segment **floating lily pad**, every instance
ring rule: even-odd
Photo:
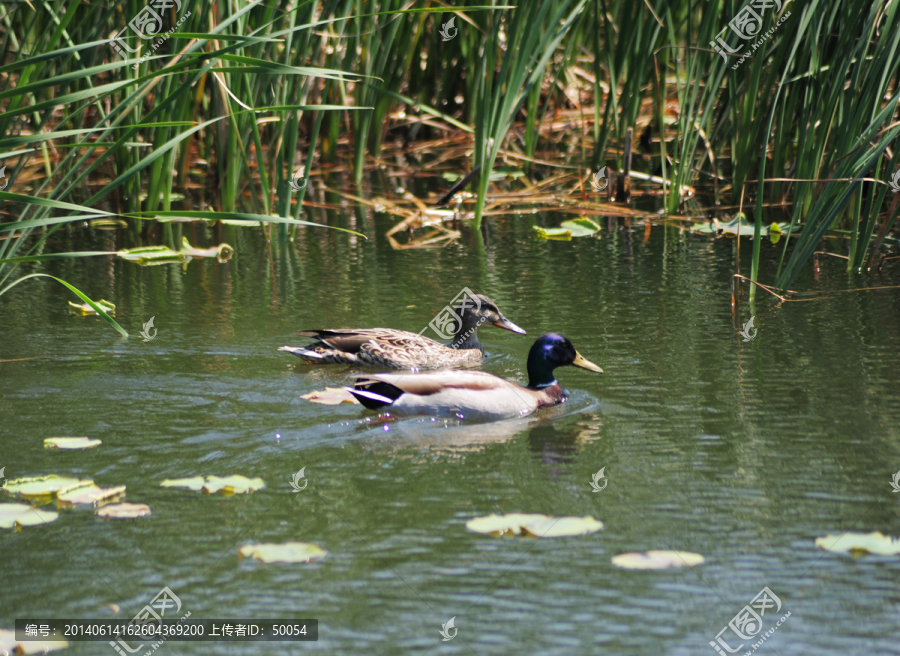
[[[114,230],[123,227],[127,227],[127,223],[123,220],[114,218],[99,218],[90,220],[90,227],[105,230]]]
[[[70,489],[93,483],[93,481],[53,475],[47,476],[17,479],[9,482],[6,487],[7,491],[21,496],[25,498],[31,498],[55,495]]]
[[[841,535],[829,535],[815,539],[815,544],[818,548],[830,551],[849,553],[853,555],[875,554],[880,555],[895,555],[900,554],[900,538],[893,538],[886,536],[879,532],[865,533],[848,533]]]
[[[328,552],[313,544],[298,542],[290,542],[281,544],[253,544],[240,547],[239,552],[240,557],[252,557],[264,563],[283,562],[295,563],[300,562],[309,562],[310,560],[324,558]]]
[[[513,180],[525,175],[524,171],[510,167],[501,167],[493,167],[489,177],[490,181]],[[449,182],[456,182],[464,177],[465,174],[450,172],[443,172],[440,177]]]
[[[224,225],[229,225],[243,227],[256,227],[261,226],[261,221],[256,221],[233,219],[219,219],[220,223]]]
[[[201,476],[196,476],[196,477],[177,479],[166,479],[159,484],[164,487],[184,487],[194,491],[201,491],[205,484],[205,479]]]
[[[57,496],[58,501],[62,507],[66,507],[78,504],[83,505],[103,505],[121,497],[125,494],[126,486],[119,486],[107,488],[101,488],[93,483],[70,489],[64,492],[60,492]]]
[[[301,395],[300,398],[308,400],[314,403],[329,405],[337,405],[344,402],[351,403],[359,403],[351,393],[344,388],[334,388],[326,387],[324,391],[314,391],[308,394]]]
[[[14,528],[18,529],[23,526],[30,526],[37,525],[54,521],[58,518],[58,513],[50,511],[46,511],[34,508],[30,505],[17,503],[0,503],[0,528]]]
[[[537,226],[533,227],[540,237],[547,239],[554,239],[567,240],[574,238],[593,235],[601,229],[599,225],[590,219],[584,217],[567,221],[561,223],[559,228],[544,228]]]
[[[598,531],[603,527],[603,523],[589,516],[585,517],[555,517],[539,514],[530,514],[512,513],[504,515],[492,515],[474,518],[467,522],[466,526],[469,530],[480,533],[488,534],[494,537],[513,536],[552,537],[561,537],[583,535]]]
[[[77,304],[73,302],[69,301],[70,311],[83,314],[84,315],[94,315],[98,314],[95,309],[86,303],[82,304]],[[102,308],[108,315],[115,315],[115,305],[105,300],[100,300],[95,303]]]
[[[149,246],[144,247],[120,250],[116,254],[125,260],[132,261],[142,266],[149,266],[173,263],[182,263],[187,260],[187,256],[171,249],[165,246]]]
[[[225,477],[210,476],[205,478],[199,476],[190,478],[167,480],[162,481],[160,485],[164,487],[185,487],[194,491],[201,491],[205,494],[213,494],[219,492],[226,496],[254,492],[265,487],[264,479],[258,478],[250,479],[241,475],[234,475]]]
[[[702,564],[705,560],[703,556],[694,552],[658,550],[651,550],[644,553],[630,553],[620,554],[612,558],[612,564],[625,569],[662,569],[675,568],[687,566],[692,567]]]
[[[737,235],[739,229],[741,237],[753,237],[755,228],[755,224],[748,221],[743,213],[739,213],[731,222],[721,222],[716,219],[712,222],[692,225],[690,229],[695,232],[702,234],[716,234]],[[760,232],[760,236],[770,236],[773,243],[777,243],[783,233],[789,231],[791,223],[773,223],[768,226],[763,225]],[[799,230],[799,226],[795,226],[794,231]]]
[[[67,648],[70,644],[65,640],[56,640],[50,641],[32,640],[17,642],[15,636],[15,631],[0,629],[0,655],[5,655],[10,654],[15,656],[35,654],[41,654],[56,650]]]
[[[135,518],[143,517],[152,514],[149,506],[145,504],[123,503],[118,503],[105,506],[95,511],[96,515],[109,519],[114,518],[118,519]]]
[[[93,439],[86,437],[53,437],[44,439],[44,444],[45,448],[67,449],[67,450],[78,449],[89,449],[99,445],[103,442],[98,439]]]
[[[191,246],[186,237],[183,237],[180,253],[187,256],[196,258],[209,257],[216,257],[221,262],[230,259],[234,252],[234,248],[227,243],[223,243],[217,246],[205,249],[195,248]]]

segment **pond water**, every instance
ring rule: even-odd
[[[7,479],[53,473],[92,478],[103,486],[127,484],[127,501],[148,503],[154,515],[140,520],[103,521],[88,511],[66,510],[54,524],[0,532],[0,628],[26,617],[99,618],[115,603],[127,620],[167,585],[196,619],[318,618],[320,638],[316,643],[169,643],[160,648],[172,654],[671,654],[715,654],[710,642],[766,586],[783,605],[764,616],[764,633],[787,611],[791,615],[761,646],[760,653],[896,654],[900,614],[900,558],[822,553],[814,538],[852,530],[900,536],[900,497],[889,484],[900,465],[900,291],[837,293],[780,306],[766,297],[731,314],[729,281],[734,265],[734,242],[654,226],[646,243],[643,228],[603,230],[598,237],[562,242],[535,239],[531,225],[556,225],[561,217],[544,214],[490,218],[484,236],[470,231],[444,250],[394,251],[384,238],[390,218],[349,213],[331,221],[366,233],[369,238],[305,228],[293,243],[266,243],[257,230],[183,228],[195,246],[229,242],[237,251],[231,260],[147,267],[107,257],[52,263],[41,268],[117,305],[116,319],[132,334],[126,341],[101,320],[67,313],[71,293],[52,281],[29,280],[0,299],[0,464]],[[487,371],[522,381],[531,341],[544,332],[559,331],[606,372],[601,376],[567,366],[556,374],[572,395],[568,403],[525,420],[488,424],[419,420],[386,423],[355,405],[315,406],[298,395],[347,383],[350,368],[307,366],[277,347],[305,343],[292,333],[309,328],[387,326],[419,331],[464,287],[488,294],[528,336],[483,327]],[[466,530],[469,518],[508,511],[596,517],[606,525],[598,534],[556,539],[496,539]],[[226,498],[159,486],[161,480],[202,474],[262,476],[267,488],[250,495]],[[243,543],[309,541],[329,552],[315,564],[262,564],[237,557]],[[655,549],[691,550],[707,558],[698,568],[630,572],[610,564],[615,554]],[[831,290],[896,283],[896,275],[848,277],[837,260],[824,262],[819,282],[804,277],[793,288]],[[61,250],[110,248],[114,234],[84,229],[55,243]],[[63,452],[42,449],[43,437],[83,435],[104,440],[96,450]],[[116,654],[106,643],[81,642],[62,654]],[[764,271],[772,271],[781,250],[764,241]],[[309,487],[294,494],[289,480],[303,466]],[[137,333],[152,316],[159,334],[145,343]],[[758,334],[747,343],[737,333],[753,315]],[[592,493],[591,476],[604,466],[608,485]],[[443,642],[439,630],[454,617],[457,638]],[[749,266],[751,243],[744,239],[741,261]],[[722,635],[733,648],[741,643],[729,629]]]

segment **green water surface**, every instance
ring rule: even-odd
[[[303,228],[294,243],[266,243],[257,229],[184,227],[193,245],[227,242],[237,249],[231,261],[145,267],[108,257],[43,264],[40,269],[116,304],[116,318],[132,335],[124,340],[99,318],[68,314],[69,291],[47,279],[24,282],[0,300],[0,461],[7,479],[53,473],[92,478],[101,486],[127,485],[127,501],[150,504],[152,517],[104,522],[89,511],[65,510],[54,524],[0,532],[0,629],[24,617],[98,618],[114,603],[127,620],[167,585],[195,618],[318,618],[318,643],[167,643],[158,651],[170,654],[685,654],[716,654],[709,643],[765,585],[779,598],[783,609],[765,614],[763,632],[791,613],[758,652],[776,654],[900,654],[900,557],[854,557],[818,551],[814,538],[852,530],[900,536],[900,497],[889,484],[900,462],[900,290],[841,293],[779,306],[767,297],[732,314],[728,281],[734,269],[734,242],[655,226],[645,243],[643,227],[604,229],[597,238],[540,242],[531,225],[556,225],[562,217],[537,215],[491,218],[483,236],[464,228],[462,239],[442,250],[394,251],[383,237],[391,218],[358,213],[330,219],[370,237]],[[348,383],[351,368],[308,366],[277,347],[305,343],[292,333],[309,328],[391,326],[419,332],[463,286],[489,295],[528,336],[483,327],[487,371],[522,381],[532,339],[547,331],[561,332],[606,374],[565,367],[556,373],[571,395],[568,403],[528,419],[482,425],[426,419],[385,423],[356,405],[314,406],[299,395]],[[596,517],[606,525],[592,536],[548,539],[497,539],[469,532],[464,523],[475,516],[511,511]],[[231,499],[158,486],[161,480],[202,474],[262,476],[266,489]],[[238,547],[249,542],[311,541],[329,552],[315,564],[262,564],[238,558]],[[627,572],[609,562],[618,553],[670,548],[701,553],[707,562],[693,569]],[[849,278],[837,260],[824,262],[819,282],[803,277],[794,287],[824,291],[897,283],[897,271]],[[117,248],[116,233],[76,228],[52,243],[60,250]],[[87,436],[104,440],[96,450],[67,452],[44,450],[42,440],[52,436]],[[81,642],[61,654],[116,654],[105,642]],[[765,241],[763,272],[773,272],[779,249]],[[289,480],[303,466],[309,487],[294,494]],[[609,485],[592,493],[591,476],[604,466]],[[737,333],[752,315],[758,334],[747,343]],[[152,316],[158,335],[145,343],[137,333]],[[443,642],[439,630],[453,616],[459,634]],[[751,244],[745,239],[741,261],[749,266]]]

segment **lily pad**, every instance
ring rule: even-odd
[[[849,553],[853,555],[875,554],[880,555],[895,555],[900,554],[900,538],[893,538],[886,536],[879,532],[865,533],[846,533],[842,535],[829,535],[815,539],[815,544],[818,548],[830,551]]]
[[[502,167],[493,167],[489,177],[490,181],[513,180],[525,175],[524,171],[510,167]],[[465,174],[450,172],[443,172],[440,177],[449,182],[457,182],[463,178]]]
[[[19,495],[24,498],[32,498],[55,495],[70,489],[93,483],[93,481],[53,475],[48,476],[17,479],[8,483],[6,487],[7,491]]]
[[[741,237],[753,237],[755,228],[755,224],[748,221],[743,213],[738,213],[733,220],[726,222],[715,220],[709,223],[695,224],[691,227],[692,231],[702,234],[716,234],[737,235],[739,229]],[[770,236],[773,243],[777,243],[783,233],[789,231],[791,223],[773,223],[768,226],[763,225],[760,232],[760,236]],[[795,226],[794,231],[798,230],[800,226]]]
[[[538,226],[534,226],[534,230],[542,237],[548,239],[558,239],[567,240],[573,238],[588,236],[593,235],[601,229],[599,225],[590,219],[582,216],[581,218],[565,221],[561,223],[559,228],[543,228]]]
[[[324,391],[314,391],[304,395],[300,395],[300,398],[308,400],[314,403],[329,405],[337,405],[341,403],[354,403],[358,404],[358,402],[349,391],[344,388],[334,388],[326,387]]]
[[[173,263],[182,263],[187,260],[187,256],[171,249],[165,246],[149,246],[144,247],[120,250],[116,254],[123,259],[134,262],[142,266],[149,266]]]
[[[658,550],[651,550],[644,553],[630,553],[620,554],[612,558],[612,564],[625,569],[662,569],[675,568],[687,566],[692,567],[702,564],[705,560],[703,556],[694,552]]]
[[[17,656],[22,655],[41,654],[56,650],[67,648],[70,644],[65,640],[41,641],[39,640],[17,641],[13,630],[8,630],[0,629],[0,655],[4,655],[11,654]]]
[[[114,518],[118,519],[135,518],[143,517],[152,514],[149,506],[145,504],[123,503],[118,503],[105,506],[95,511],[96,515],[109,519]]]
[[[55,521],[59,515],[55,512],[37,509],[27,504],[13,503],[0,503],[0,528],[16,528],[16,531],[23,526],[32,526]]]
[[[283,562],[295,563],[300,562],[309,562],[310,560],[324,558],[328,552],[313,544],[300,542],[289,542],[281,544],[251,544],[240,547],[238,551],[241,558],[252,557],[264,563]]]
[[[205,478],[200,476],[182,479],[164,480],[159,484],[164,487],[185,487],[194,491],[201,491],[205,494],[213,494],[219,492],[226,496],[238,494],[252,493],[265,487],[264,479],[258,478],[250,479],[241,475],[233,475],[225,477],[211,476]]]
[[[502,516],[494,514],[471,519],[466,523],[466,527],[473,532],[488,534],[494,537],[513,536],[552,537],[563,537],[589,534],[598,531],[603,527],[603,523],[590,516],[584,517],[555,517],[539,514],[510,513]]]
[[[204,488],[205,480],[202,476],[196,476],[196,477],[177,479],[166,479],[159,484],[164,487],[184,487],[194,491],[200,491]]]
[[[259,221],[255,221],[232,219],[219,219],[220,223],[224,225],[229,225],[243,227],[258,227],[263,224]]]
[[[127,227],[127,223],[123,220],[115,218],[101,218],[97,219],[90,220],[90,227],[105,230],[114,230],[123,227]]]
[[[234,254],[234,248],[225,242],[217,246],[205,249],[193,248],[188,241],[187,237],[183,237],[180,253],[187,256],[195,258],[210,257],[216,257],[221,262],[227,261]]]
[[[45,448],[51,448],[71,450],[78,449],[87,449],[96,447],[102,443],[100,439],[93,439],[86,437],[53,437],[44,439],[44,444]]]
[[[101,488],[93,483],[60,492],[57,496],[57,500],[62,507],[67,507],[78,504],[95,506],[110,502],[121,497],[125,494],[126,486],[119,486],[107,488]]]
[[[148,246],[121,250],[117,252],[118,257],[131,261],[138,261],[144,259],[151,259],[177,256],[178,252],[173,250],[166,246],[162,245],[156,245],[152,246]]]
[[[70,311],[83,314],[84,315],[94,315],[98,314],[93,307],[86,303],[82,304],[77,304],[69,300]],[[115,315],[115,305],[105,300],[100,300],[95,303],[102,308],[108,315]]]

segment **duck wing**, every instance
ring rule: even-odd
[[[445,371],[410,374],[393,374],[389,373],[361,376],[356,379],[356,387],[360,387],[377,382],[385,383],[394,387],[404,393],[425,396],[436,394],[448,389],[464,389],[485,392],[510,386],[521,387],[492,374],[479,371],[464,371],[451,370]]]
[[[421,414],[489,419],[499,419],[527,415],[545,403],[542,392],[534,391],[485,372],[469,371],[445,371],[430,373],[408,374],[380,374],[358,377],[354,388],[347,388],[362,405],[370,409],[390,408],[392,414],[404,415]]]
[[[309,347],[325,346],[331,349],[352,353],[359,353],[363,346],[373,341],[379,344],[400,349],[406,349],[418,346],[423,347],[444,346],[428,337],[407,331],[384,328],[373,328],[371,329],[333,329],[311,330],[301,332],[296,335],[317,339],[319,343]]]

